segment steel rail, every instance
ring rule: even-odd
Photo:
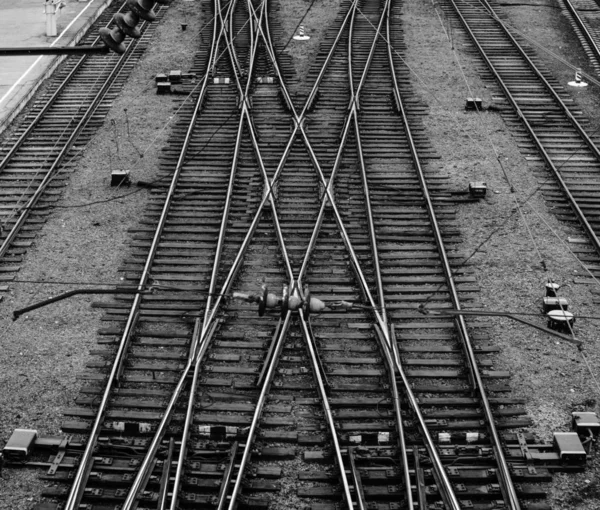
[[[262,404],[256,408],[241,462],[239,467],[237,476],[230,500],[229,510],[234,510],[243,478],[245,467],[249,459],[251,452],[247,445],[251,444],[258,425],[259,420],[262,413]],[[263,392],[268,391],[272,379],[270,375],[273,372],[278,360],[280,349],[275,354],[271,359],[265,382],[263,386]],[[276,228],[288,270],[288,275],[291,275],[291,269],[278,222],[276,209],[273,206],[273,216],[276,222]],[[274,56],[270,39],[267,39],[263,30],[261,21],[259,19],[258,26],[265,42],[265,46],[269,49],[272,56]],[[288,94],[275,58],[272,58],[273,64],[280,81],[281,87],[284,91],[284,96]],[[350,498],[349,489],[344,469],[343,462],[340,466],[345,488],[347,489],[347,497]],[[288,330],[286,325],[281,331],[279,338],[276,341],[279,346]],[[266,8],[266,2],[263,2],[261,12],[266,25],[268,22],[268,14],[265,16]],[[316,93],[317,87],[324,73],[321,73],[316,83],[311,92],[311,96]],[[252,5],[249,5],[249,9],[256,20],[256,12]],[[301,122],[298,118],[294,131],[301,127]],[[258,155],[260,154],[255,138],[253,143]],[[270,196],[272,201],[271,186],[265,194]],[[295,136],[294,132],[290,138],[288,144],[294,141]],[[288,105],[293,108],[293,104],[287,95]],[[311,99],[310,95],[303,112],[305,111]],[[326,67],[330,59],[328,58],[322,69]],[[250,131],[253,136],[255,132],[251,126]],[[335,429],[332,425],[332,431],[334,437],[335,435]],[[280,165],[287,157],[285,154]],[[270,36],[270,32],[267,28],[266,32]],[[219,508],[223,502],[219,501]],[[336,41],[336,45],[339,38],[339,33]],[[291,312],[288,312],[287,317],[289,317]],[[263,162],[259,155],[259,161]],[[329,56],[333,53],[331,49]],[[322,398],[326,398],[325,393]]]
[[[146,478],[155,457],[172,416],[172,412],[186,383],[191,368],[199,364],[198,361],[205,352],[210,338],[214,332],[214,323],[205,328],[197,319],[190,347],[190,355],[179,380],[174,390],[161,420],[153,437],[143,460],[121,508],[123,510],[130,510],[137,505],[137,497],[144,488]],[[193,131],[207,93],[210,73],[206,72],[204,76],[200,92],[196,101],[193,114],[190,120],[182,148],[167,195],[141,279],[147,278],[154,259],[171,204],[173,195],[185,162]],[[219,15],[214,15],[211,48],[207,68],[214,70],[220,56],[218,49],[226,27],[222,23],[219,30]],[[135,304],[139,308],[139,301]]]
[[[0,163],[0,171],[4,170],[9,161],[14,155],[17,150],[21,147],[26,138],[54,104],[58,97],[63,91],[65,87],[69,84],[75,74],[87,61],[89,55],[83,55],[62,82],[49,99],[47,99],[44,106],[32,121],[30,121],[27,127],[4,157]],[[100,41],[100,37],[98,36],[92,41],[91,45],[94,45]],[[116,14],[120,13],[126,5],[126,1],[118,10]],[[104,27],[108,28],[113,21],[115,15]],[[145,28],[148,24],[145,20],[140,27]]]
[[[573,18],[577,26],[582,33],[586,42],[593,54],[596,61],[596,66],[600,66],[600,48],[599,48],[595,38],[590,32],[587,24],[577,11],[570,0],[562,0],[566,7],[568,12]]]
[[[399,89],[392,49],[390,28],[388,23],[387,39],[388,59],[393,78],[394,91],[406,131],[412,157],[426,205],[438,251],[453,305],[456,310],[461,310],[460,301],[442,235],[419,156],[418,150],[415,144],[403,99]],[[473,386],[478,393],[483,407],[488,429],[497,453],[501,485],[512,510],[519,510],[520,506],[515,487],[512,481],[508,464],[502,450],[502,444],[495,423],[490,403],[486,393],[470,336],[463,316],[459,315],[455,322],[468,363]]]
[[[128,510],[139,493],[143,488],[138,482],[144,478],[144,473],[148,468],[152,459],[156,454],[160,443],[185,383],[191,369],[199,366],[202,353],[193,354],[194,362],[190,361],[183,370],[178,383],[152,440],[152,446],[148,450],[136,479],[128,495],[127,506],[123,506],[122,510]],[[271,201],[273,208],[274,204],[271,191],[271,186],[269,182],[269,192],[265,193],[251,225],[231,267],[228,275],[221,291],[202,327],[202,330],[194,344],[201,346],[203,353],[207,349],[211,336],[205,332],[214,324],[215,316],[222,300],[222,296],[226,294],[238,271],[241,261],[262,216],[262,212],[267,200]],[[294,137],[291,136],[272,182],[276,182],[283,169],[284,164],[291,150]],[[260,158],[262,175],[267,175],[264,166]],[[279,240],[283,247],[283,237],[280,233]],[[291,270],[288,260],[288,272]],[[254,138],[255,148],[257,143]],[[278,217],[274,215],[276,222]]]
[[[381,311],[383,321],[387,325],[387,318],[385,304],[385,296],[381,274],[373,212],[371,205],[366,166],[362,149],[361,133],[358,116],[358,104],[359,96],[352,105],[355,135],[364,193],[364,197],[374,264]],[[406,502],[408,509],[413,507],[410,473],[408,463],[408,454],[405,441],[404,430],[400,408],[400,399],[395,376],[395,368],[393,362],[393,353],[389,344],[382,335],[382,325],[376,327],[376,332],[390,372],[391,387],[394,403],[399,440],[398,441],[403,472],[403,478],[406,490]],[[389,0],[384,4],[380,21],[377,27],[371,50],[365,68],[370,67],[381,32],[384,19],[389,34],[389,26],[391,2]],[[367,77],[367,73],[363,73],[357,89],[362,91]]]
[[[0,259],[5,256],[10,247],[19,233],[23,225],[51,182],[54,178],[60,169],[61,164],[74,143],[83,130],[117,77],[128,59],[132,56],[132,49],[137,45],[136,41],[132,39],[128,44],[126,52],[121,56],[90,104],[56,157],[37,188],[25,205],[19,208],[21,211],[15,223],[0,246]]]
[[[223,211],[221,224],[213,266],[213,271],[211,278],[209,294],[207,298],[207,303],[213,292],[216,286],[223,247],[225,242],[225,238],[230,209],[233,198],[233,191],[241,146],[244,124],[243,118],[240,117],[234,150],[226,199]],[[194,362],[194,370],[186,410],[186,417],[184,422],[184,426],[172,494],[170,509],[176,510],[177,506],[178,493],[178,489],[182,479],[185,460],[187,443],[193,419],[193,414],[195,407],[196,388],[200,375],[201,364],[197,358]],[[209,313],[208,303],[205,309],[205,318],[202,324],[202,337],[205,338],[205,333],[212,323],[207,323],[206,317]],[[208,340],[204,339],[203,346],[208,347]]]
[[[497,15],[487,0],[478,0],[489,12],[491,16],[498,24],[504,33],[512,43],[514,47],[526,62],[532,71],[559,105],[571,123],[586,143],[588,147],[594,154],[599,161],[600,159],[600,150],[592,140],[581,125],[573,115],[567,106],[552,86],[537,68],[531,59],[526,53],[501,19]],[[470,37],[474,38],[474,34],[469,26],[468,32]],[[451,1],[457,10],[457,7],[454,0]],[[464,16],[460,18],[464,21]]]
[[[93,462],[92,457],[101,425],[114,384],[117,367],[126,353],[124,348],[129,337],[136,325],[135,319],[141,303],[141,294],[136,294],[126,324],[115,358],[113,368],[107,380],[106,387],[90,434],[90,438],[82,455],[79,464],[64,510],[78,510],[85,484],[84,473]],[[149,278],[151,269],[158,247],[177,185],[180,177],[191,140],[192,133],[206,95],[208,83],[208,72],[204,78],[200,92],[195,103],[193,113],[184,140],[183,146],[172,177],[158,223],[138,285],[140,291],[144,289]],[[141,470],[131,486],[142,485],[146,475],[146,471]],[[211,45],[211,62],[216,50],[214,44],[216,36],[216,26],[213,32],[213,45]],[[135,502],[128,499],[133,490],[130,491],[124,505],[128,504],[130,509]],[[150,448],[158,448],[158,444],[151,443]]]
[[[210,309],[213,296],[216,287],[222,252],[225,240],[225,235],[229,218],[229,211],[233,196],[232,196],[239,156],[241,147],[244,124],[243,117],[240,115],[238,123],[238,129],[232,157],[232,162],[227,192],[218,238],[216,250],[213,261],[213,266],[206,304],[203,325],[203,330],[206,330],[208,326],[206,319]],[[233,0],[230,4],[234,7],[228,10],[228,14],[233,18],[233,14],[237,0]],[[225,36],[225,43],[229,52],[231,53],[231,44]],[[234,68],[238,90],[239,88],[238,76]],[[216,4],[220,6],[221,0],[216,0]]]
[[[552,171],[575,214],[586,232],[596,251],[600,254],[600,241],[593,228],[589,223],[585,214],[579,206],[575,198],[570,191],[559,170],[548,153],[507,86],[475,36],[466,20],[454,0],[450,0],[459,18],[483,59],[518,116],[524,124],[546,163]],[[591,150],[600,162],[600,152],[596,146],[570,112],[567,107],[544,77],[540,73],[512,36],[501,20],[497,17],[488,4],[490,11],[490,16],[498,23],[526,61],[532,70],[563,109],[563,112]]]
[[[270,360],[266,360],[267,364],[267,369],[258,404],[254,412],[248,435],[230,498],[229,508],[233,510],[236,505],[237,498],[241,489],[246,466],[249,461],[251,453],[250,445],[253,444],[254,437],[261,417],[266,397],[270,388],[285,338],[287,334],[291,312],[287,312],[283,327],[278,330],[278,336],[275,342],[275,350]],[[248,74],[248,86],[242,108],[244,117],[246,117],[254,151],[261,171],[266,189],[265,193],[269,198],[274,226],[290,285],[293,285],[293,271],[279,221],[277,208],[272,193],[272,186],[267,174],[256,135],[255,129],[251,119],[249,103],[246,99],[249,92],[249,85],[252,79],[251,70]],[[250,0],[248,0],[248,11],[256,23],[256,27],[261,27],[264,21],[268,20],[267,1],[261,2],[260,16],[256,16],[256,11]],[[254,56],[260,41],[258,28],[255,28],[257,37],[253,41],[251,62],[254,62]],[[221,494],[218,504],[218,509],[223,509],[224,501],[227,497],[227,490]]]
[[[246,74],[248,78],[240,100],[242,111],[239,123],[238,137],[234,154],[234,163],[239,157],[238,145],[241,141],[245,121],[252,140],[253,146],[265,184],[269,190],[268,194],[273,215],[277,236],[285,261],[289,278],[292,274],[291,265],[277,217],[277,212],[268,177],[260,151],[249,109],[249,96],[255,62],[256,62],[259,39],[254,36],[255,30],[251,30],[251,50],[249,54],[249,68]],[[177,505],[178,492],[182,477],[186,452],[186,447],[194,415],[196,388],[201,368],[201,363],[197,362],[194,369],[192,384],[188,401],[178,465],[172,491],[171,510],[175,510]],[[249,457],[251,440],[249,439],[246,444],[234,488],[234,497],[240,489],[244,466]],[[214,291],[220,263],[221,250],[219,249],[214,261],[210,294]],[[228,202],[223,218],[221,231],[219,237],[219,245],[222,249],[224,240],[230,202]],[[235,57],[236,51],[231,40],[228,45],[232,65],[239,60]],[[239,92],[243,91],[240,76],[236,72],[236,80]],[[255,413],[256,423],[262,411],[261,405]],[[204,325],[206,325],[209,309],[208,304],[205,311],[205,318]],[[286,331],[282,331],[279,341],[283,342]],[[265,12],[262,8],[261,16],[258,20],[259,25]],[[223,499],[228,494],[226,490],[222,492]],[[227,198],[232,197],[232,186]],[[276,356],[272,361],[275,365],[278,359]],[[219,501],[219,507],[223,506],[223,500]],[[208,346],[209,341],[205,341],[204,345]],[[249,13],[251,24],[253,18]],[[231,176],[235,176],[233,170]],[[235,502],[235,497],[231,498]]]
[[[353,510],[353,501],[350,491],[350,487],[343,460],[340,443],[337,436],[335,422],[320,369],[313,337],[308,326],[308,317],[304,317],[304,311],[299,309],[299,314],[300,322],[310,356],[313,368],[313,374],[316,380],[325,416],[330,429],[335,452],[335,456],[340,472],[344,494],[346,498],[347,506],[349,510]],[[235,510],[231,508],[228,510]]]
[[[355,460],[355,446],[348,446],[347,451],[348,456],[350,465],[350,469],[354,484],[355,490],[357,497],[357,506],[358,510],[367,510],[367,504],[362,483],[361,477],[357,466]]]
[[[353,109],[348,116],[342,133],[340,146],[329,181],[327,182],[319,165],[316,157],[304,130],[301,125],[301,130],[310,155],[322,183],[325,187],[325,191],[318,221],[310,241],[298,280],[299,286],[308,266],[308,261],[316,243],[316,232],[320,225],[324,212],[326,200],[329,200],[345,245],[352,262],[364,295],[372,307],[375,317],[384,333],[387,344],[391,345],[390,335],[387,323],[383,321],[382,317],[376,306],[357,257],[345,228],[334,198],[330,186],[341,163],[341,154],[347,138],[352,115],[355,110]],[[410,404],[422,429],[426,446],[428,448],[434,469],[442,486],[441,490],[445,497],[446,505],[455,510],[459,510],[460,506],[444,468],[418,403],[402,366],[400,356],[394,356],[394,361],[402,380]],[[368,71],[365,67],[364,73]],[[357,94],[361,92],[357,89]]]
[[[371,203],[369,187],[361,137],[361,133],[358,116],[359,104],[359,97],[352,104],[355,137],[363,189],[371,247],[373,261],[379,298],[379,305],[383,321],[387,324],[387,310],[386,310],[378,247],[374,221],[374,216]],[[389,11],[392,0],[386,0],[382,12],[381,18],[378,26],[377,31],[372,43],[372,47],[365,67],[370,68],[371,63],[375,53],[384,20],[389,20]],[[357,89],[362,90],[367,77],[367,73],[363,73]],[[351,75],[351,82],[354,80]]]
[[[284,342],[289,328],[292,312],[288,311],[275,344],[275,351],[269,363],[264,382],[261,388],[248,433],[241,460],[238,468],[238,472],[230,498],[228,510],[235,510],[237,507],[237,499],[242,485],[245,468],[250,458],[252,445],[258,428],[259,423],[276,371],[280,355],[283,349]],[[225,492],[223,503],[219,501],[219,508],[224,508],[224,502],[227,495]]]
[[[451,508],[458,510],[459,505],[449,480],[445,472],[432,438],[426,426],[425,420],[421,412],[416,398],[413,393],[403,369],[399,355],[395,353],[394,362],[405,387],[409,401],[422,428],[426,443],[438,477],[444,485]],[[299,129],[312,162],[318,172],[322,183],[325,187],[325,193],[336,215],[336,220],[343,233],[342,237],[348,250],[349,240],[330,189],[329,184],[325,179],[302,123],[289,96],[287,100],[296,120],[293,137],[298,129]],[[363,292],[370,301],[375,315],[385,335],[386,342],[391,345],[387,324],[383,322],[377,310],[361,270],[354,251],[350,245],[349,253],[353,259],[353,263],[361,281]],[[316,87],[314,87],[302,111],[303,115],[316,95]],[[348,19],[350,11],[346,16],[334,44],[337,45],[344,26]],[[311,237],[311,244],[307,250],[307,258],[314,247],[314,241]],[[325,67],[323,67],[317,81],[316,86],[324,74]],[[325,196],[323,202],[319,216],[321,217],[325,206]],[[347,127],[349,123],[348,119],[345,127],[343,137],[347,137]],[[333,53],[333,46],[328,56],[327,62]],[[356,1],[351,8],[356,9]],[[301,287],[300,277],[297,284]]]
[[[394,361],[394,351],[392,346],[395,341],[392,324],[392,337],[391,335],[392,347],[388,344],[382,330],[379,325],[375,325],[375,330],[385,358],[388,370],[393,403],[398,432],[398,448],[399,446],[403,473],[403,479],[406,491],[406,507],[411,510],[414,506],[414,503],[412,494],[410,472],[408,462],[408,457],[401,405],[401,400],[396,377],[396,367]]]
[[[354,266],[364,294],[370,300],[379,322],[379,328],[388,335],[387,320],[384,308],[380,316],[376,308],[367,283],[349,237],[345,231],[342,220],[332,196],[330,188],[334,181],[336,172],[341,164],[341,159],[352,122],[354,123],[362,169],[365,167],[360,145],[360,134],[357,116],[360,93],[364,85],[375,51],[384,19],[388,19],[384,8],[380,17],[379,26],[373,40],[359,84],[355,92],[353,88],[353,69],[349,64],[348,72],[352,93],[349,107],[350,111],[345,124],[339,149],[329,181],[325,183],[323,174],[315,157],[313,162],[325,187],[326,193],[336,214],[338,226],[342,232],[342,236],[347,249],[354,261]],[[412,508],[412,496],[406,448],[401,417],[398,415],[399,446],[400,446],[406,490],[406,495],[409,508]],[[323,197],[321,208],[309,245],[298,280],[300,283],[304,271],[307,267],[310,254],[314,248],[322,222],[327,198]],[[371,211],[370,215],[370,231],[372,247],[376,253],[376,241]],[[390,341],[388,336],[387,342],[382,344],[382,348],[389,357]],[[384,297],[379,270],[378,275],[380,284],[379,291],[380,298]],[[349,53],[351,52],[352,44],[350,37],[349,46]],[[310,343],[310,337],[306,335],[306,342]],[[332,429],[332,435],[336,438],[335,429]],[[306,141],[307,146],[312,150],[308,141]],[[304,330],[310,330],[303,324]],[[396,404],[397,414],[400,408]],[[389,2],[386,2],[385,6],[389,7]],[[367,195],[367,200],[370,206],[370,201]],[[435,469],[441,469],[438,464]],[[351,57],[348,61],[351,65]]]
[[[341,33],[347,21],[349,14],[348,12],[329,53],[300,115],[296,113],[295,108],[291,99],[285,88],[283,88],[284,94],[287,98],[288,105],[292,108],[295,124],[284,151],[281,157],[274,175],[271,180],[271,192],[273,183],[278,181],[282,173],[285,164],[293,146],[297,132],[303,129],[303,121],[310,103],[316,96],[317,91],[326,69],[332,59],[334,51],[341,37]],[[242,244],[239,249],[233,262],[228,275],[217,297],[213,306],[213,314],[214,314],[224,296],[228,291],[239,268],[243,254],[251,240],[258,224],[261,218],[263,209],[269,199],[270,193],[265,193],[262,198],[259,204],[251,225]],[[273,62],[280,79],[280,84],[284,83],[281,73],[274,58]],[[267,50],[273,58],[274,54],[270,49],[267,44]],[[358,0],[354,0],[353,6],[355,5]],[[209,320],[212,320],[213,316],[212,314]],[[262,28],[259,27],[263,36]]]
[[[125,347],[133,330],[134,323],[134,319],[137,315],[137,307],[129,316],[116,356],[115,361],[109,375],[104,393],[90,434],[90,438],[81,457],[77,471],[74,477],[74,480],[63,510],[77,510],[83,495],[85,484],[93,463],[93,451],[96,444],[97,438],[112,389],[114,383],[118,375],[121,360],[125,354]],[[5,246],[9,240],[15,229],[16,224],[0,249],[0,258],[4,255],[6,250]],[[147,279],[147,274],[138,285],[140,292],[144,289]],[[123,62],[130,57],[131,52],[127,51],[118,61]],[[33,201],[33,196],[25,212],[28,212],[37,200]],[[139,303],[142,295],[138,293],[133,300]],[[135,45],[133,39],[128,46],[128,50]],[[107,91],[110,86],[104,86],[102,90]],[[49,179],[44,179],[47,187]],[[64,149],[61,153],[67,153]]]
[[[367,220],[372,251],[372,259],[374,266],[381,313],[383,321],[387,324],[387,314],[384,289],[382,280],[377,239],[374,222],[374,217],[370,197],[370,193],[362,145],[358,115],[357,102],[353,104],[354,112],[354,128],[364,196]],[[380,345],[384,353],[390,376],[390,388],[392,393],[398,433],[398,445],[400,453],[404,484],[406,489],[406,507],[413,509],[413,501],[407,449],[401,412],[400,398],[395,375],[395,368],[393,362],[393,353],[390,353],[390,346],[386,343],[379,326],[376,327]],[[382,11],[383,14],[373,42],[374,47],[377,43],[384,18],[389,29],[389,14],[391,2],[387,0]],[[357,88],[362,89],[366,79],[366,74],[363,74]],[[367,65],[369,66],[375,51],[371,51]]]
[[[294,116],[295,125],[271,182],[272,186],[280,177],[295,140],[296,133],[301,129],[303,120],[311,103],[314,99],[327,68],[332,58],[350,14],[350,9],[344,19],[341,27],[324,63],[300,115],[296,113],[295,108],[287,90],[283,85],[284,81],[273,50],[269,31],[266,36],[260,24],[259,29],[264,40],[270,42],[266,46],[281,84],[282,91],[288,105]],[[127,497],[126,502],[121,510],[130,510],[138,494],[143,488],[141,484],[150,463],[157,452],[186,380],[193,365],[191,360],[183,370],[178,383],[167,406],[163,417],[156,431],[149,448]],[[271,195],[272,187],[270,187],[269,192],[264,194],[252,222],[233,262],[228,275],[214,304],[207,322],[212,323],[223,297],[228,291],[238,271],[244,254],[252,238],[262,216],[262,212],[267,201]],[[206,345],[204,332],[198,337],[198,345]],[[357,0],[353,1],[352,8],[356,7]],[[214,75],[214,62],[211,66],[211,71]],[[265,23],[268,24],[268,15],[265,19]]]

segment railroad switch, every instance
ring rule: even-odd
[[[558,432],[554,434],[554,447],[559,453],[561,461],[569,463],[585,463],[587,457],[587,453],[577,433],[575,432]]]
[[[111,187],[126,185],[130,185],[131,183],[129,171],[125,170],[113,170],[111,173]]]
[[[288,311],[297,312],[301,307],[306,316],[323,311],[326,307],[325,303],[319,299],[311,296],[306,286],[302,295],[295,284],[290,295],[288,285],[283,285],[282,295],[278,296],[269,292],[267,285],[262,285],[260,294],[251,294],[236,292],[233,293],[233,299],[241,299],[251,303],[258,303],[258,310],[259,316],[263,316],[267,308],[271,309],[279,307],[281,312],[281,316],[284,317]]]
[[[31,452],[38,434],[37,430],[27,429],[15,429],[3,449],[2,454],[3,458],[8,462],[22,462],[26,460]]]
[[[468,111],[473,110],[481,111],[482,109],[482,99],[477,97],[473,98],[469,96],[466,100],[465,109],[466,110]]]
[[[476,199],[485,198],[487,190],[487,186],[485,182],[478,181],[474,181],[469,183],[469,193],[472,198],[478,198]]]

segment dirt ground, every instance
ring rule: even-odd
[[[71,406],[81,382],[76,379],[91,359],[102,312],[89,306],[95,297],[74,298],[31,313],[13,323],[12,310],[89,282],[115,283],[120,279],[117,269],[126,253],[127,229],[135,225],[146,203],[147,192],[137,188],[117,189],[109,187],[111,167],[131,169],[132,180],[152,180],[158,168],[157,153],[165,142],[175,103],[171,97],[154,95],[154,74],[189,66],[198,37],[196,28],[205,22],[198,10],[199,1],[174,0],[154,42],[115,102],[105,125],[91,141],[70,180],[63,197],[26,257],[17,280],[39,282],[12,284],[0,305],[0,388],[0,444],[17,428],[35,428],[42,434],[58,434],[64,408]],[[424,126],[441,158],[435,165],[450,175],[453,189],[464,190],[473,179],[487,182],[488,196],[478,203],[459,206],[459,222],[464,241],[461,251],[472,255],[469,262],[481,285],[480,299],[471,306],[478,309],[532,313],[530,320],[545,325],[540,309],[545,283],[549,277],[562,285],[561,295],[569,299],[571,309],[581,316],[598,316],[593,300],[594,285],[571,252],[569,238],[582,237],[577,227],[556,220],[537,188],[549,179],[535,162],[527,161],[499,112],[488,110],[478,115],[464,111],[465,98],[474,95],[483,98],[484,106],[492,105],[497,89],[478,75],[479,63],[468,42],[436,2],[405,0],[403,20],[407,48],[405,60],[413,71],[415,91],[431,109]],[[577,319],[576,336],[585,344],[583,355],[573,346],[507,319],[486,319],[492,340],[503,349],[494,359],[495,369],[511,370],[514,396],[524,397],[538,437],[550,441],[554,431],[569,431],[570,413],[575,410],[598,410],[600,357],[594,319]],[[519,29],[581,68],[586,61],[555,0],[498,6]],[[303,23],[311,39],[307,44],[290,41],[288,52],[292,55],[300,83],[306,74],[325,29],[337,14],[338,0],[287,0],[280,10],[285,41],[291,36],[302,16],[311,7]],[[598,477],[600,464],[594,456],[585,474],[557,475],[548,490],[553,509],[600,509]],[[39,500],[40,484],[34,471],[4,469],[0,486],[0,509],[25,510]],[[594,87],[572,92],[593,122],[600,98]],[[572,80],[572,72],[547,54],[542,57],[561,82]],[[190,28],[182,33],[181,22],[185,20]],[[73,282],[67,285],[52,285],[48,282]],[[124,108],[131,124],[128,134]],[[120,136],[118,152],[114,136]]]

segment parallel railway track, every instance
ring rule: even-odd
[[[292,74],[279,41],[272,41],[274,17],[267,2],[203,1],[202,8],[212,20],[211,46],[199,50],[193,71],[203,78],[179,112],[147,212],[134,232],[129,255],[122,268],[126,286],[138,294],[101,303],[107,323],[75,407],[67,411],[63,431],[84,437],[63,443],[45,479],[58,483],[44,492],[55,501],[37,505],[44,510],[206,507],[216,509],[307,507],[317,510],[348,508],[387,510],[405,508],[546,509],[545,492],[536,483],[550,480],[549,470],[564,467],[549,445],[537,444],[531,434],[514,431],[529,426],[521,400],[509,397],[508,373],[494,370],[488,355],[496,351],[485,332],[485,324],[444,312],[462,310],[478,290],[458,248],[460,239],[444,177],[428,168],[427,160],[436,157],[418,121],[425,109],[412,94],[408,72],[402,60],[401,4],[371,0],[344,4],[321,50],[302,104],[292,98],[286,84]]]
[[[600,153],[597,134],[586,131],[587,118],[573,106],[573,101],[537,60],[531,50],[525,49],[507,27],[501,22],[491,4],[458,0],[452,0],[452,5],[469,37],[478,50],[488,69],[517,118],[512,122],[525,130],[527,140],[533,144],[535,151],[531,156],[541,158],[560,189],[558,193],[544,190],[549,199],[565,204],[555,209],[558,214],[570,218],[575,215],[597,254],[600,250],[597,209],[596,205],[598,198],[595,188],[600,174]],[[596,276],[594,265],[589,265],[589,271]]]
[[[68,177],[65,173],[72,168],[81,150],[91,138],[106,115],[110,106],[143,53],[154,33],[157,26],[146,22],[141,26],[142,34],[140,39],[130,41],[125,54],[91,55],[68,58],[53,75],[45,93],[39,95],[33,100],[20,124],[6,136],[0,149],[0,181],[2,188],[0,195],[0,260],[3,267],[2,279],[7,282],[14,278],[14,272],[18,271],[24,248],[28,247],[60,191]],[[113,15],[127,8],[125,3],[114,2],[101,15],[88,35],[81,42],[85,44],[98,44],[97,30],[103,26],[111,27]],[[157,13],[161,19],[167,9],[163,7]]]
[[[572,23],[573,28],[581,43],[589,59],[591,65],[595,72],[596,76],[600,75],[600,8],[596,2],[589,0],[561,0],[561,4],[564,8],[565,13]]]

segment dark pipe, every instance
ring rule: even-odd
[[[17,319],[26,312],[40,308],[52,303],[69,298],[69,297],[80,294],[126,294],[149,293],[147,292],[140,291],[136,288],[124,289],[95,289],[80,289],[69,291],[54,297],[44,300],[21,309],[13,311],[13,320]]]
[[[104,54],[110,52],[110,47],[103,45],[99,46],[76,46],[54,47],[45,46],[31,47],[0,48],[0,56],[14,56],[33,55],[37,54],[42,55],[68,55],[93,54],[100,53]]]

